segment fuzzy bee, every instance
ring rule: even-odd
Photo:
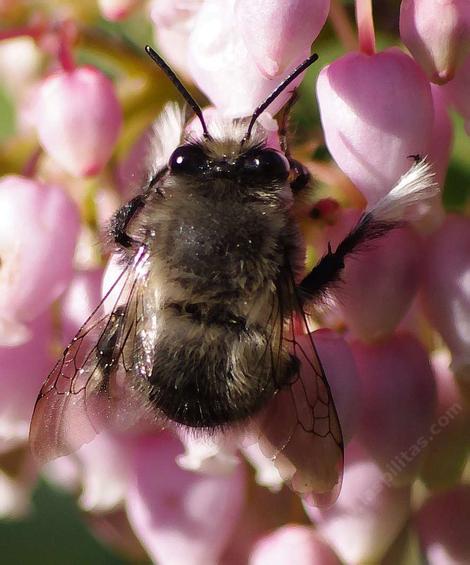
[[[201,110],[171,70],[149,46],[146,53],[165,71],[199,118],[203,134],[187,136],[184,115],[174,106],[168,106],[156,125],[153,156],[148,179],[139,194],[115,213],[109,229],[123,270],[108,294],[76,335],[42,387],[34,411],[30,434],[31,449],[40,462],[67,454],[91,440],[102,427],[128,426],[141,419],[167,427],[178,426],[204,434],[225,433],[235,429],[255,429],[261,448],[273,460],[291,488],[321,505],[335,500],[341,484],[343,443],[340,425],[328,382],[308,327],[308,310],[340,277],[346,257],[364,244],[396,226],[404,209],[433,195],[435,190],[428,165],[419,159],[385,198],[363,215],[356,226],[335,250],[331,249],[310,272],[304,272],[304,244],[292,209],[298,194],[309,187],[309,176],[304,167],[285,152],[268,147],[265,132],[257,118],[288,85],[317,58],[314,54],[295,70],[249,118],[206,125]]]

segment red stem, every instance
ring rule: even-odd
[[[373,55],[375,52],[375,35],[372,8],[372,0],[356,0],[356,19],[358,31],[359,44],[359,48],[362,53],[369,55]]]

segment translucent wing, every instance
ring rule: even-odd
[[[282,387],[257,418],[258,442],[263,453],[273,461],[283,480],[308,503],[318,506],[329,506],[337,499],[341,488],[343,468],[343,453],[344,449],[341,428],[329,385],[311,334],[308,329],[307,317],[299,306],[300,313],[293,314],[289,320],[284,322],[279,343],[272,342],[272,347],[277,349],[286,348],[293,359],[294,373],[288,385]],[[279,355],[279,351],[275,351],[272,356]]]
[[[146,288],[148,268],[148,254],[145,247],[141,247],[134,259],[122,272],[103,300],[82,327],[69,345],[41,388],[34,410],[30,430],[30,447],[35,457],[42,463],[57,457],[71,453],[92,439],[101,428],[112,425],[129,424],[128,417],[135,417],[137,405],[142,404],[142,393],[145,387],[145,379],[136,379],[136,373],[148,371],[153,360],[140,353],[141,366],[135,371],[135,351],[151,350],[148,343],[152,338],[151,329],[155,316],[145,310],[149,308]]]

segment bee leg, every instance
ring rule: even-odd
[[[330,287],[341,281],[341,273],[345,265],[345,258],[354,253],[360,251],[364,244],[373,239],[379,238],[398,225],[397,222],[377,221],[372,213],[369,212],[364,214],[356,225],[348,235],[340,242],[335,251],[332,251],[331,245],[328,243],[328,251],[322,258],[309,274],[305,276],[298,286],[301,295],[306,302],[324,296]]]
[[[294,159],[289,158],[290,170],[290,186],[292,191],[295,196],[302,190],[309,186],[311,179],[311,175],[307,168],[300,162]]]
[[[144,195],[138,195],[123,206],[116,212],[111,220],[109,232],[112,239],[115,243],[125,248],[129,248],[137,242],[128,235],[126,231],[128,225],[137,212],[139,210],[144,206],[145,200]]]

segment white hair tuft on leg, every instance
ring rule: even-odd
[[[430,204],[430,200],[436,196],[439,192],[439,186],[435,180],[435,176],[430,164],[424,158],[414,164],[399,180],[395,187],[383,198],[369,210],[375,220],[389,222],[414,220],[419,218],[429,210]]]

